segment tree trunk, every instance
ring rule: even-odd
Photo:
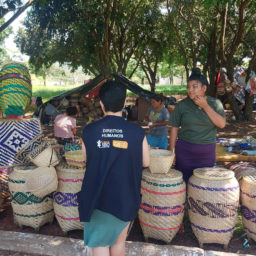
[[[244,120],[244,119],[243,115],[241,111],[233,94],[231,93],[227,93],[227,100],[230,105],[231,109],[232,110],[234,115],[235,115],[236,120],[240,121]]]
[[[254,95],[250,95],[246,90],[245,93],[245,103],[244,114],[245,120],[250,121],[254,120],[253,119],[253,105]]]

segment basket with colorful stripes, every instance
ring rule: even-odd
[[[85,168],[71,167],[63,163],[55,167],[56,168],[58,179],[58,186],[57,190],[54,194],[54,210],[56,218],[60,226],[64,233],[65,233],[71,230],[79,229],[83,229],[83,223],[80,222],[78,208],[78,203],[77,194],[81,189],[83,178],[84,178]]]
[[[188,191],[189,217],[193,231],[198,240],[201,248],[206,243],[214,243],[223,244],[225,248],[227,248],[235,227],[237,220],[239,201],[239,184],[232,171],[222,168],[199,168],[194,170],[193,174],[188,181]]]
[[[256,174],[245,176],[242,178],[241,185],[241,203],[242,221],[248,237],[256,241]]]
[[[169,173],[163,174],[153,174],[147,170],[143,171],[141,187],[142,200],[138,214],[140,223],[145,239],[152,238],[165,241],[166,243],[170,243],[178,231],[182,223],[184,214],[184,209],[186,197],[186,185],[182,177],[182,173],[173,169]]]
[[[28,68],[24,64],[16,62],[12,62],[3,66],[0,73],[0,109],[7,115],[22,115],[25,109],[30,103],[32,95],[32,90],[31,79]]]
[[[53,204],[53,198],[51,193],[42,197],[37,197],[32,193],[27,191],[27,187],[26,180],[32,172],[36,170],[37,166],[31,166],[23,165],[25,166],[14,167],[12,172],[9,174],[9,178],[8,183],[11,196],[11,204],[13,209],[14,219],[20,227],[25,226],[29,226],[37,230],[46,223],[52,223],[54,217]]]
[[[65,157],[66,161],[69,166],[74,167],[84,168],[86,164],[85,159],[83,155],[82,150],[78,150],[74,151],[66,151],[65,153]]]

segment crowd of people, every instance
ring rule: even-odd
[[[165,106],[164,97],[157,94],[153,97],[145,119],[148,130],[147,135],[144,128],[134,122],[126,121],[128,115],[123,111],[125,107],[126,90],[116,81],[107,81],[102,85],[98,95],[104,115],[101,119],[86,125],[83,129],[81,140],[82,151],[86,162],[86,170],[81,191],[78,196],[80,221],[84,222],[84,244],[93,248],[93,255],[125,255],[125,241],[129,226],[136,217],[140,204],[140,185],[143,168],[148,167],[150,162],[150,148],[157,148],[173,151],[176,156],[173,167],[183,173],[183,178],[187,183],[195,168],[206,167],[213,167],[215,163],[215,153],[217,128],[225,128],[226,121],[224,109],[220,100],[206,95],[208,81],[198,68],[194,68],[187,82],[187,97],[176,104],[174,110],[171,114]],[[54,119],[54,130],[56,138],[60,144],[68,143],[76,134],[76,124],[77,108],[68,106],[66,113],[57,115]],[[132,112],[134,119],[138,114],[138,100]],[[168,125],[170,125],[170,137],[168,142]]]

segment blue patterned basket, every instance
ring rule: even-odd
[[[199,242],[201,248],[204,243],[214,243],[223,244],[226,249],[232,236],[237,220],[239,201],[239,184],[232,171],[222,168],[199,168],[194,170],[193,174],[188,181],[188,201],[189,209],[188,211],[192,229]]]

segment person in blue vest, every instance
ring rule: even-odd
[[[149,148],[144,130],[139,126],[125,120],[122,116],[122,110],[125,104],[126,91],[117,81],[108,81],[102,85],[99,92],[100,102],[104,114],[104,118],[88,125],[84,128],[82,136],[82,148],[86,161],[86,170],[81,190],[78,195],[80,221],[84,223],[84,244],[93,248],[93,256],[116,255],[125,255],[125,242],[129,225],[131,221],[135,219],[139,208],[141,199],[140,194],[140,187],[143,167],[148,167],[149,163]]]

